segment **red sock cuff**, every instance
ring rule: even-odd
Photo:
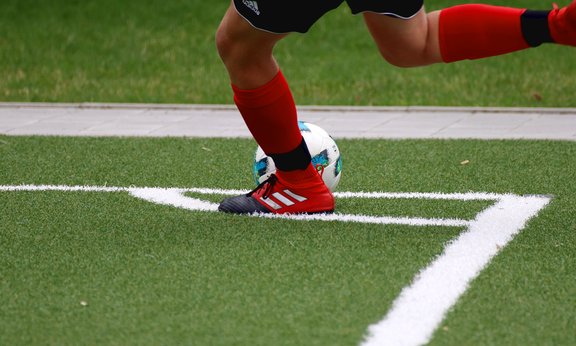
[[[257,108],[266,106],[274,103],[287,92],[289,92],[289,87],[281,71],[279,71],[275,77],[263,86],[253,89],[242,89],[232,84],[232,88],[234,92],[234,102],[240,107]]]
[[[441,53],[444,62],[450,62],[468,59],[476,59],[505,54],[530,47],[522,34],[521,17],[525,9],[512,8],[478,4],[467,4],[447,8],[441,11],[439,22],[439,38]]]
[[[299,186],[311,184],[316,184],[320,183],[323,184],[321,175],[311,162],[307,167],[307,168],[303,170],[283,171],[277,170],[276,174],[283,184],[289,187],[295,186]]]
[[[268,155],[288,153],[298,147],[302,140],[302,136],[300,132],[297,120],[297,110],[289,86],[282,73],[278,71],[278,74],[270,81],[259,88],[244,90],[232,85],[234,93],[234,100],[246,124],[256,141]]]

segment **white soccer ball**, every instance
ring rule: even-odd
[[[324,182],[331,191],[334,191],[339,183],[342,171],[342,161],[339,149],[336,143],[333,139],[325,130],[318,126],[307,122],[299,121],[299,127],[312,158],[312,163],[320,173]],[[253,173],[256,184],[260,184],[270,177],[271,174],[275,173],[276,169],[274,162],[270,157],[266,155],[259,145],[255,153],[253,168]]]

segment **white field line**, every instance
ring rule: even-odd
[[[428,343],[449,310],[466,290],[469,284],[491,260],[504,247],[525,227],[526,223],[550,202],[550,198],[534,196],[523,197],[510,195],[501,198],[496,204],[480,213],[470,225],[468,229],[447,245],[442,254],[417,275],[411,285],[404,288],[383,320],[369,327],[367,336],[362,345],[422,345]]]
[[[153,203],[165,205],[196,211],[217,211],[218,204],[183,195],[187,193],[233,195],[246,193],[246,190],[232,190],[201,188],[172,188],[83,186],[47,185],[15,185],[11,186],[0,186],[0,191],[57,191],[80,192],[128,192],[133,196]],[[255,214],[251,216],[270,218],[277,218],[307,221],[320,221],[351,222],[373,224],[392,224],[418,226],[432,226],[465,227],[471,223],[467,220],[453,219],[378,216],[341,214],[335,213],[333,214],[298,215]],[[433,199],[456,200],[497,200],[501,195],[482,193],[458,194],[428,193],[393,193],[371,192],[342,192],[334,194],[336,198],[401,199]]]
[[[371,223],[376,224],[397,224],[419,226],[424,225],[466,227],[465,231],[447,245],[442,254],[416,275],[412,283],[403,289],[384,318],[379,322],[369,327],[362,345],[422,345],[429,341],[449,310],[453,307],[469,285],[498,252],[503,248],[525,227],[527,222],[538,214],[550,201],[552,197],[540,196],[519,196],[511,194],[471,193],[396,193],[374,192],[343,192],[335,194],[337,198],[431,199],[436,200],[494,200],[495,204],[481,212],[472,221],[453,219],[432,219],[397,217],[335,214],[278,216],[279,215],[259,214],[253,216],[272,218],[286,218],[296,220],[312,220]],[[155,203],[193,210],[204,211],[217,211],[217,204],[186,196],[185,193],[236,195],[247,191],[200,188],[165,188],[29,185],[0,186],[0,191],[74,191],[97,192],[128,192],[133,196]]]
[[[489,200],[496,201],[510,194],[500,194],[479,192],[459,193],[425,193],[411,192],[407,193],[403,192],[337,192],[333,195],[338,198],[357,198],[380,199],[419,199],[442,200],[457,200],[461,201],[484,200]]]
[[[250,190],[219,189],[209,188],[174,188],[152,187],[120,187],[98,186],[87,186],[77,185],[73,186],[63,185],[0,185],[0,191],[67,191],[72,192],[76,191],[91,192],[117,192],[146,189],[147,190],[159,190],[157,191],[173,190],[180,191],[184,193],[188,192],[202,194],[210,194],[233,195],[246,193]],[[464,201],[477,200],[498,200],[510,194],[500,194],[479,192],[459,193],[425,193],[411,192],[407,193],[403,192],[334,192],[335,198],[358,198],[391,199],[421,199],[444,200],[460,200]]]
[[[285,219],[305,221],[329,221],[350,222],[370,224],[390,224],[416,226],[435,226],[458,227],[464,227],[469,226],[470,221],[457,219],[418,218],[412,217],[400,217],[378,216],[343,214],[335,213],[333,214],[294,215],[259,214],[255,214],[254,216],[265,218],[278,219]]]
[[[215,212],[218,208],[217,204],[204,201],[194,198],[189,197],[184,195],[185,191],[178,189],[165,189],[143,188],[135,188],[127,190],[132,196],[143,199],[156,204],[168,205],[179,208],[198,211],[210,211]]]
[[[78,186],[56,185],[0,185],[0,191],[28,192],[41,191],[53,191],[74,192],[78,191],[83,192],[117,192],[128,191],[130,188],[122,187],[92,186]]]

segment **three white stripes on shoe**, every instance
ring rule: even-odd
[[[275,192],[270,196],[276,198],[276,202],[269,197],[267,198],[263,197],[260,197],[260,200],[275,210],[282,209],[284,207],[288,207],[293,205],[297,203],[303,202],[307,200],[307,198],[296,194],[289,190],[285,189],[282,192],[289,196],[292,200],[286,196],[279,192]],[[284,206],[279,205],[283,204]]]

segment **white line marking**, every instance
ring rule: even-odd
[[[176,207],[194,211],[217,211],[218,204],[205,201],[184,195],[188,192],[202,194],[235,195],[246,193],[249,191],[200,188],[171,188],[149,187],[122,187],[88,186],[42,185],[22,185],[0,186],[0,191],[52,191],[85,192],[126,192],[135,197],[154,203]],[[465,227],[469,225],[469,221],[456,219],[419,218],[359,215],[333,213],[335,214],[295,215],[258,214],[251,215],[257,217],[287,219],[305,221],[326,221],[349,222],[386,225],[390,224],[420,226],[432,226]],[[471,198],[466,194],[418,193],[388,193],[344,192],[335,194],[336,198],[383,198],[387,199],[402,198],[420,198],[452,200],[462,196],[465,200],[478,199],[490,199],[495,200],[502,195],[488,194],[471,194],[479,198]]]
[[[129,190],[129,192],[132,196],[146,200],[153,203],[171,206],[190,210],[205,211],[217,211],[219,205],[183,195],[185,194],[186,190],[174,189],[139,188],[134,188]]]
[[[120,192],[135,189],[179,190],[179,191],[203,194],[232,195],[249,193],[249,190],[207,188],[183,187],[124,187],[98,186],[71,185],[0,185],[0,191],[68,191],[105,192]],[[478,200],[491,200],[495,201],[513,194],[502,194],[479,192],[457,193],[440,193],[436,192],[432,193],[408,192],[361,192],[335,192],[334,196],[338,198],[363,198],[386,199],[421,199],[444,200],[459,200],[463,201]]]
[[[457,200],[461,201],[484,200],[490,200],[495,201],[510,194],[501,194],[477,192],[463,193],[422,193],[412,192],[408,193],[402,192],[337,192],[333,195],[338,198],[363,198],[386,199],[419,199],[442,200]]]
[[[116,192],[129,191],[135,189],[180,190],[178,191],[202,194],[235,195],[248,193],[249,190],[222,189],[208,188],[176,188],[154,187],[119,187],[97,186],[79,186],[57,185],[0,185],[0,191],[66,191],[105,192]],[[479,192],[461,193],[420,193],[412,192],[408,193],[402,192],[337,192],[333,194],[337,198],[362,198],[385,199],[420,199],[443,200],[459,200],[463,201],[480,200],[491,200],[495,201],[511,194],[500,194]]]
[[[334,195],[338,198],[425,199],[466,201],[477,200],[493,200],[495,204],[478,214],[475,220],[410,218],[406,217],[373,216],[340,214],[294,215],[256,214],[252,216],[271,218],[280,218],[307,221],[327,221],[356,222],[378,224],[394,224],[418,226],[435,226],[466,227],[465,231],[447,245],[442,254],[416,276],[410,286],[404,288],[383,320],[369,327],[366,337],[362,345],[421,345],[428,342],[446,314],[490,260],[521,231],[529,220],[537,215],[550,201],[552,197],[540,196],[519,196],[511,194],[476,193],[397,193],[375,192],[341,192]],[[102,192],[127,192],[131,195],[154,203],[197,211],[217,211],[217,204],[186,196],[185,193],[231,195],[244,194],[248,191],[199,188],[100,187],[95,186],[28,185],[0,186],[0,191],[59,191]]]
[[[264,214],[254,214],[254,216],[273,219],[287,219],[305,221],[334,221],[359,223],[388,225],[393,224],[398,225],[421,226],[435,226],[458,227],[464,227],[468,226],[470,222],[465,220],[455,219],[418,218],[408,217],[373,216],[363,215],[345,214],[335,213],[333,214],[314,214],[308,215],[304,214],[292,215]]]
[[[122,187],[91,186],[77,186],[55,185],[6,185],[0,185],[0,191],[13,191],[17,192],[36,191],[54,191],[73,192],[77,191],[86,192],[117,192],[128,191],[130,188]]]
[[[534,197],[507,196],[502,198],[496,204],[480,213],[467,230],[445,248],[443,254],[417,275],[412,284],[404,289],[394,303],[392,308],[382,321],[369,327],[368,335],[362,345],[422,345],[428,342],[448,311],[466,290],[469,284],[501,249],[519,232],[525,227],[526,223],[550,202],[549,197]]]

